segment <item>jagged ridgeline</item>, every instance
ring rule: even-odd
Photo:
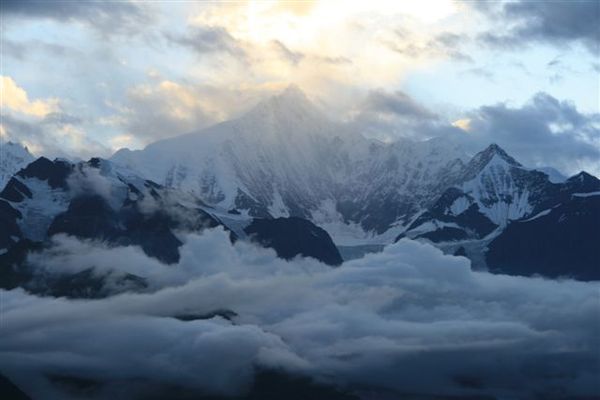
[[[281,258],[312,257],[331,265],[373,251],[402,238],[428,241],[446,252],[470,258],[473,268],[518,275],[563,276],[586,280],[600,279],[598,261],[600,180],[584,172],[567,179],[522,165],[495,143],[470,158],[452,138],[439,138],[418,142],[406,140],[385,143],[363,137],[353,126],[331,121],[295,86],[278,95],[264,101],[240,117],[197,132],[153,143],[141,151],[120,150],[109,160],[94,159],[77,163],[33,157],[17,144],[5,145],[2,172],[6,184],[0,196],[0,216],[3,227],[0,237],[3,265],[17,265],[31,249],[46,245],[53,235],[62,234],[101,241],[114,246],[139,245],[145,253],[167,264],[177,263],[182,242],[177,232],[196,232],[220,226],[228,231],[232,242],[240,239],[273,248]],[[28,277],[23,268],[24,278],[11,277],[13,286]]]
[[[327,232],[307,220],[296,218],[258,219],[236,210],[218,210],[207,205],[195,196],[161,186],[109,161],[95,158],[87,162],[72,163],[65,160],[49,160],[41,156],[10,178],[0,194],[0,249],[0,285],[4,288],[25,287],[30,290],[54,295],[89,296],[105,295],[103,280],[86,271],[71,276],[42,281],[36,278],[36,272],[27,260],[27,255],[52,246],[51,240],[54,235],[69,235],[77,238],[97,241],[109,246],[139,246],[147,256],[153,257],[167,265],[177,263],[180,257],[179,250],[182,244],[178,234],[199,233],[206,229],[219,227],[227,231],[232,242],[243,240],[274,249],[282,258],[290,259],[298,256],[311,257],[333,266],[341,264],[342,260],[336,247]],[[114,277],[124,290],[144,288],[144,278],[128,275]]]

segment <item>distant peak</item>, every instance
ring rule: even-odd
[[[312,106],[311,102],[303,91],[295,84],[291,84],[277,95],[273,96],[272,100],[281,103],[293,105],[299,105],[303,104]]]
[[[278,94],[267,99],[258,104],[255,108],[248,113],[248,115],[264,114],[265,113],[270,114],[278,118],[286,118],[290,116],[300,117],[301,116],[308,116],[322,118],[321,113],[315,105],[310,101],[302,90],[297,86],[292,84]]]
[[[584,171],[582,171],[575,175],[574,175],[566,180],[569,182],[577,182],[581,183],[592,182],[597,182],[598,178]]]
[[[515,166],[520,166],[522,165],[518,162],[496,143],[492,143],[485,149],[474,156],[473,161],[477,162],[477,164],[481,164],[485,165],[491,161],[496,155],[509,164]]]
[[[5,149],[9,149],[14,152],[19,152],[24,154],[32,158],[33,158],[33,156],[30,152],[27,146],[23,145],[23,144],[11,141],[6,141],[8,142],[2,143],[0,141],[0,147],[4,148]]]
[[[305,94],[300,87],[295,84],[291,84],[279,94],[279,96],[284,97],[297,97],[301,98],[306,99],[306,95]]]
[[[501,147],[494,143],[490,145],[485,149],[474,156],[467,165],[464,177],[467,179],[473,179],[476,175],[482,171],[494,160],[502,162],[509,166],[522,167],[522,165],[504,151]]]

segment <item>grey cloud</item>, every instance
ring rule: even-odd
[[[77,144],[77,148],[70,148],[62,141],[66,135],[59,133],[62,129],[80,126],[82,120],[77,117],[61,113],[52,113],[40,120],[24,119],[15,116],[8,112],[3,112],[2,119],[2,124],[9,139],[21,143],[26,143],[42,150],[42,154],[34,154],[37,156],[43,155],[51,158],[56,157],[72,158],[73,156],[82,157],[89,157],[101,155],[110,153],[106,147],[82,134],[76,138]]]
[[[255,366],[282,368],[287,371],[309,374],[320,380],[371,390],[386,389],[398,398],[403,393],[466,396],[489,396],[525,399],[595,396],[599,357],[597,351],[597,283],[503,276],[471,271],[467,258],[447,256],[431,246],[405,240],[333,270],[312,260],[282,261],[270,250],[256,248],[246,243],[231,245],[225,231],[219,229],[185,237],[180,264],[168,267],[148,258],[134,248],[107,249],[102,245],[63,237],[56,239],[57,250],[38,256],[49,267],[84,268],[91,264],[144,275],[153,285],[148,293],[126,294],[92,301],[40,298],[26,294],[21,290],[3,291],[3,328],[0,332],[0,371],[33,392],[49,396],[43,374],[56,371],[68,376],[116,383],[100,390],[123,390],[127,382],[143,382],[192,388],[211,393],[232,393],[245,388]],[[239,315],[230,322],[217,318],[184,323],[168,317],[192,312],[205,313],[217,309],[232,309]]]
[[[490,81],[494,81],[494,75],[492,71],[488,68],[482,67],[477,67],[473,68],[469,68],[462,72],[462,74],[467,74],[479,77]]]
[[[149,90],[130,90],[127,95],[124,108],[120,109],[117,119],[117,125],[143,142],[147,143],[157,140],[182,134],[205,127],[217,121],[200,103],[188,101],[180,96],[202,96],[194,87],[184,88],[190,92],[181,94],[177,91],[173,92],[159,87],[154,87]]]
[[[329,56],[325,57],[321,56],[322,57],[315,57],[318,58],[316,59],[325,63],[337,65],[348,64],[352,64],[352,60],[346,57],[340,57],[342,56],[334,57]]]
[[[471,113],[471,133],[465,143],[473,150],[485,147],[485,143],[495,142],[506,148],[509,152],[526,165],[536,166],[551,165],[565,172],[572,173],[587,165],[593,166],[600,158],[600,149],[597,144],[600,137],[598,125],[600,121],[600,114],[582,114],[572,103],[559,100],[545,93],[537,93],[530,102],[519,108],[512,108],[503,103],[482,107]]]
[[[435,119],[436,115],[414,100],[404,92],[400,91],[389,93],[382,90],[373,90],[368,95],[363,106],[363,110],[371,112],[378,112],[388,114],[393,114],[410,119]]]
[[[44,124],[57,125],[80,125],[84,121],[79,117],[61,112],[52,112],[45,116],[41,122]]]
[[[144,144],[198,130],[235,116],[255,105],[258,99],[262,99],[273,94],[267,89],[249,89],[239,90],[192,83],[188,81],[162,81],[160,79],[130,88],[123,103],[114,107],[115,114],[106,123],[112,124],[122,131],[132,135],[140,142]]]
[[[296,52],[291,50],[278,40],[274,40],[272,43],[276,51],[286,60],[291,64],[296,65],[305,58],[304,54],[300,52]]]
[[[562,64],[561,58],[557,56],[551,60],[546,64],[547,68],[559,68]]]
[[[568,175],[586,169],[592,173],[598,174],[598,161],[600,157],[600,148],[597,143],[600,139],[600,114],[596,113],[589,114],[580,112],[573,103],[559,100],[546,93],[538,93],[527,103],[520,107],[511,107],[504,103],[484,106],[464,113],[470,120],[470,128],[468,133],[448,124],[441,116],[427,109],[403,92],[388,93],[383,91],[375,91],[370,93],[353,120],[354,124],[367,135],[381,139],[394,140],[401,136],[419,139],[443,136],[459,143],[468,152],[475,153],[486,147],[491,143],[497,143],[524,164],[532,167],[553,166]],[[471,71],[470,73],[482,73],[484,78],[488,78],[484,71]]]
[[[227,53],[241,60],[245,60],[247,56],[246,52],[242,44],[236,39],[223,27],[196,27],[181,35],[165,32],[164,36],[168,41],[188,48],[200,55],[221,52]]]
[[[314,62],[340,66],[347,64],[352,64],[352,62],[349,58],[338,56],[339,57],[331,56],[323,56],[315,54],[308,54],[292,50],[279,40],[274,40],[272,43],[272,47],[279,56],[281,58],[290,64],[295,66],[304,60],[307,59]]]
[[[473,62],[471,56],[465,53],[462,48],[466,44],[471,40],[467,35],[461,35],[450,32],[444,32],[439,34],[428,40],[425,44],[421,45],[415,44],[415,40],[411,36],[410,32],[399,29],[394,32],[400,41],[385,41],[384,43],[392,50],[404,56],[413,58],[418,57],[447,57],[455,61],[468,62]]]
[[[20,61],[28,60],[33,52],[42,52],[47,55],[58,57],[81,57],[83,56],[81,52],[71,47],[60,44],[42,41],[41,40],[31,41],[14,41],[7,38],[3,38],[3,55],[7,55]]]
[[[502,33],[485,32],[481,37],[483,41],[493,46],[506,47],[518,47],[533,41],[545,42],[557,45],[567,45],[578,42],[587,47],[591,52],[598,54],[600,50],[600,3],[595,0],[563,1],[522,1],[507,2],[500,8],[479,4],[488,2],[470,2],[475,3],[475,7],[494,18],[500,18],[515,26]]]
[[[3,0],[0,7],[3,15],[8,18],[40,18],[54,20],[60,22],[79,22],[95,28],[103,34],[109,36],[116,33],[129,33],[138,31],[152,19],[149,9],[140,2],[126,1],[82,1],[52,0]]]
[[[432,137],[428,134],[439,124],[439,116],[417,102],[405,93],[401,91],[389,92],[382,90],[371,90],[359,106],[351,123],[364,135],[384,141],[415,137],[417,138]]]

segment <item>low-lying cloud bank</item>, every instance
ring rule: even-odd
[[[35,297],[20,289],[0,292],[2,299],[0,339],[0,371],[36,398],[65,398],[66,394],[46,376],[67,376],[106,384],[72,397],[123,398],[149,390],[155,385],[169,385],[218,394],[230,394],[245,390],[251,382],[255,368],[271,368],[309,375],[319,380],[349,387],[379,387],[403,393],[466,395],[486,394],[499,398],[560,398],[598,395],[599,353],[599,284],[503,276],[472,271],[466,258],[448,256],[426,244],[403,240],[378,253],[331,268],[309,259],[279,260],[272,250],[256,248],[248,243],[230,244],[226,231],[217,229],[186,237],[179,264],[167,266],[145,256],[137,247],[110,249],[101,245],[58,236],[54,248],[31,259],[51,271],[75,272],[93,266],[104,273],[114,269],[146,277],[149,285],[147,293],[127,293],[100,300],[75,300]],[[238,314],[230,321],[220,317],[187,321],[172,318],[179,315],[203,315],[218,310],[231,310]]]

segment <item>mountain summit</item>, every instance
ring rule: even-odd
[[[4,187],[12,175],[34,160],[33,156],[26,147],[16,143],[8,141],[4,143],[0,142],[0,190]]]
[[[157,142],[140,151],[119,151],[111,159],[161,184],[193,193],[215,208],[247,210],[251,215],[277,217],[296,216],[310,219],[326,226],[340,236],[338,228],[345,230],[352,222],[360,228],[350,235],[365,239],[369,230],[381,235],[400,220],[403,224],[418,212],[421,204],[442,185],[452,181],[449,175],[457,173],[462,168],[460,151],[452,147],[441,150],[439,140],[420,142],[405,141],[388,144],[363,137],[353,126],[332,121],[296,86],[291,86],[282,92],[261,102],[240,117],[196,132]]]
[[[405,231],[412,237],[421,237],[425,228],[433,233],[440,225],[436,221],[451,218],[452,229],[467,229],[459,236],[479,240],[496,229],[502,229],[511,222],[525,217],[571,190],[550,182],[545,173],[525,168],[497,144],[492,144],[468,161],[461,148],[449,138],[436,138],[425,141],[399,140],[390,144],[365,138],[353,126],[332,121],[296,86],[291,87],[263,101],[238,118],[192,133],[157,142],[140,151],[120,151],[111,159],[162,185],[191,193],[213,208],[224,211],[234,210],[257,218],[300,217],[310,220],[329,232],[337,244],[346,245],[388,243]],[[424,222],[424,227],[417,226],[415,221]]]
[[[497,144],[494,143],[489,145],[486,149],[476,154],[469,162],[466,167],[465,174],[465,179],[472,179],[479,173],[491,164],[500,165],[507,168],[510,167],[522,167],[522,165],[512,157],[503,149]]]
[[[298,122],[324,119],[325,115],[312,103],[301,89],[295,85],[291,85],[278,94],[270,97],[262,101],[244,115],[241,119],[261,118],[269,120],[278,121],[283,123],[288,122]]]

